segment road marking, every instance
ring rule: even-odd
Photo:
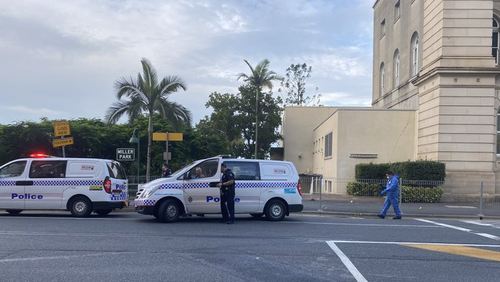
[[[367,282],[367,281],[350,260],[336,245],[333,241],[328,241],[326,242],[330,247],[333,251],[334,251],[344,264],[358,282]]]
[[[328,242],[332,242],[336,244],[340,244],[344,243],[351,244],[375,244],[402,245],[425,245],[434,246],[438,245],[443,246],[453,246],[474,247],[481,247],[496,248],[500,248],[500,245],[494,244],[496,245],[482,244],[469,244],[447,243],[442,243],[440,242],[436,243],[408,242],[397,242],[375,241],[357,241],[337,240],[326,241]]]
[[[69,259],[75,258],[90,257],[96,256],[111,255],[123,254],[124,253],[113,252],[111,253],[106,253],[90,254],[84,255],[64,256],[43,257],[19,258],[13,259],[0,259],[0,263],[9,262],[30,261],[44,260]]]
[[[304,224],[319,225],[323,225],[344,226],[362,226],[383,227],[401,227],[422,228],[438,228],[437,226],[421,225],[396,224],[380,224],[382,223],[377,224],[355,223],[342,223],[320,222],[301,222],[283,221],[279,221],[281,222],[276,222],[276,224]]]
[[[498,241],[500,241],[500,237],[493,235],[485,233],[478,233],[466,228],[459,227],[451,225],[440,223],[428,220],[422,219],[414,219],[416,220],[428,223],[434,224],[440,226],[449,228],[457,230],[462,231],[480,236]]]
[[[462,222],[472,224],[481,226],[485,226],[497,229],[500,229],[500,226],[496,226],[492,224],[488,223],[475,221],[469,220],[462,220]]]
[[[482,259],[500,262],[500,252],[468,247],[462,246],[437,245],[408,244],[401,244],[404,246],[412,247],[427,250],[464,256]]]
[[[454,208],[469,209],[477,209],[477,207],[471,206],[453,206],[445,205],[446,208]]]

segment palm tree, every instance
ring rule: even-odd
[[[251,71],[250,76],[244,73],[240,73],[237,80],[243,79],[243,81],[256,88],[256,112],[255,135],[255,159],[259,158],[258,157],[258,125],[259,121],[258,119],[259,99],[259,95],[264,87],[268,87],[271,91],[273,86],[272,81],[280,81],[283,79],[273,71],[269,71],[269,60],[265,59],[254,68],[249,64],[247,60],[243,60],[249,67]]]
[[[143,70],[142,76],[139,72],[136,80],[132,79],[121,78],[115,82],[116,93],[118,100],[106,111],[105,121],[109,123],[116,123],[124,114],[128,115],[130,123],[145,112],[148,116],[148,133],[147,162],[146,181],[149,181],[150,174],[151,154],[152,137],[153,129],[153,114],[156,112],[171,123],[176,129],[181,125],[191,123],[191,112],[183,106],[177,103],[167,100],[171,94],[180,90],[188,89],[182,79],[177,76],[170,76],[164,77],[159,83],[156,71],[147,59],[143,58],[141,62]],[[129,98],[129,100],[122,100],[123,96]]]

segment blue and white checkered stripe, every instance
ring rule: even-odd
[[[111,195],[111,200],[114,201],[127,200],[128,198],[127,193],[124,191],[122,191],[119,195],[115,195],[113,192]]]
[[[144,200],[136,199],[135,202],[135,206],[154,206],[156,202],[156,200]]]
[[[36,180],[33,182],[33,186],[78,186],[97,185],[102,185],[104,181],[96,180]]]
[[[14,186],[16,185],[16,181],[0,181],[0,186]]]
[[[244,182],[236,181],[236,188],[297,188],[297,182],[266,182],[250,181]],[[200,182],[198,183],[189,183],[185,184],[179,183],[173,184],[161,184],[158,189],[191,189],[210,188],[210,182]]]

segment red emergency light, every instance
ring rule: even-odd
[[[47,155],[42,153],[33,153],[35,154],[30,154],[30,157],[33,158],[43,158],[47,157]]]

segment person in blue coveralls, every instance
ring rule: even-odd
[[[387,185],[385,186],[381,185],[384,189],[380,194],[381,196],[386,194],[386,197],[381,213],[377,215],[379,218],[384,219],[389,208],[392,204],[396,216],[392,219],[402,219],[402,214],[399,208],[399,204],[398,200],[399,196],[399,185],[398,174],[394,175],[393,171],[387,171],[386,175],[388,180]]]
[[[223,162],[221,165],[221,172],[223,173],[222,177],[221,182],[216,185],[220,188],[221,199],[220,202],[222,217],[221,223],[233,224],[235,219],[235,206],[234,208],[235,202],[235,178],[233,173]]]

